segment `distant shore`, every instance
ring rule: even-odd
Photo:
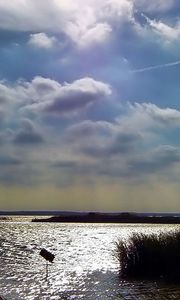
[[[139,223],[160,224],[180,224],[180,216],[167,216],[169,215],[161,216],[144,215],[133,213],[100,213],[91,212],[87,213],[72,213],[74,214],[69,213],[56,216],[52,216],[47,218],[36,218],[32,219],[32,222],[66,222],[73,223],[77,222],[82,223]]]
[[[149,213],[127,212],[103,212],[81,211],[45,211],[0,211],[0,221],[7,221],[16,220],[24,218],[24,219],[29,217],[29,221],[36,222],[62,222],[77,223],[75,222],[84,223],[136,223],[159,224],[180,224],[180,213]]]

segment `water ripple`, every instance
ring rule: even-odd
[[[118,266],[112,255],[114,247],[114,242],[119,238],[127,238],[131,233],[140,231],[149,233],[173,230],[180,227],[177,225],[136,225],[130,224],[124,225],[114,224],[66,224],[15,222],[0,222],[0,229],[1,234],[0,245],[0,259],[1,267],[0,272],[1,292],[8,300],[30,300],[34,299],[71,300],[71,299],[94,300],[142,299],[157,299],[158,295],[173,295],[174,299],[180,299],[180,289],[176,287],[169,287],[150,282],[134,282],[122,281],[118,276]],[[48,278],[46,275],[46,264],[43,258],[39,254],[40,248],[46,248],[55,254],[55,259],[53,264],[49,265]]]

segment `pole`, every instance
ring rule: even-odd
[[[48,260],[46,263],[46,279],[48,279]]]

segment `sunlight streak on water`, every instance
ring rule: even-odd
[[[114,242],[119,238],[126,238],[133,232],[145,232],[147,233],[173,230],[180,227],[177,225],[151,225],[117,224],[76,224],[12,222],[11,223],[1,222],[0,227],[1,236],[0,243],[0,259],[1,267],[0,272],[1,292],[8,300],[19,300],[50,299],[54,300],[81,299],[88,300],[125,299],[125,291],[133,287],[133,283],[122,283],[118,277],[118,266],[112,255],[114,247]],[[55,258],[54,263],[49,265],[49,275],[47,280],[46,276],[46,264],[43,258],[39,254],[40,249],[44,247],[55,254]],[[125,290],[124,285],[127,285]]]

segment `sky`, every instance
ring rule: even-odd
[[[180,212],[180,137],[179,133],[180,127],[180,2],[175,0],[97,0],[16,0],[10,1],[0,0],[0,210],[88,210],[154,212]]]

